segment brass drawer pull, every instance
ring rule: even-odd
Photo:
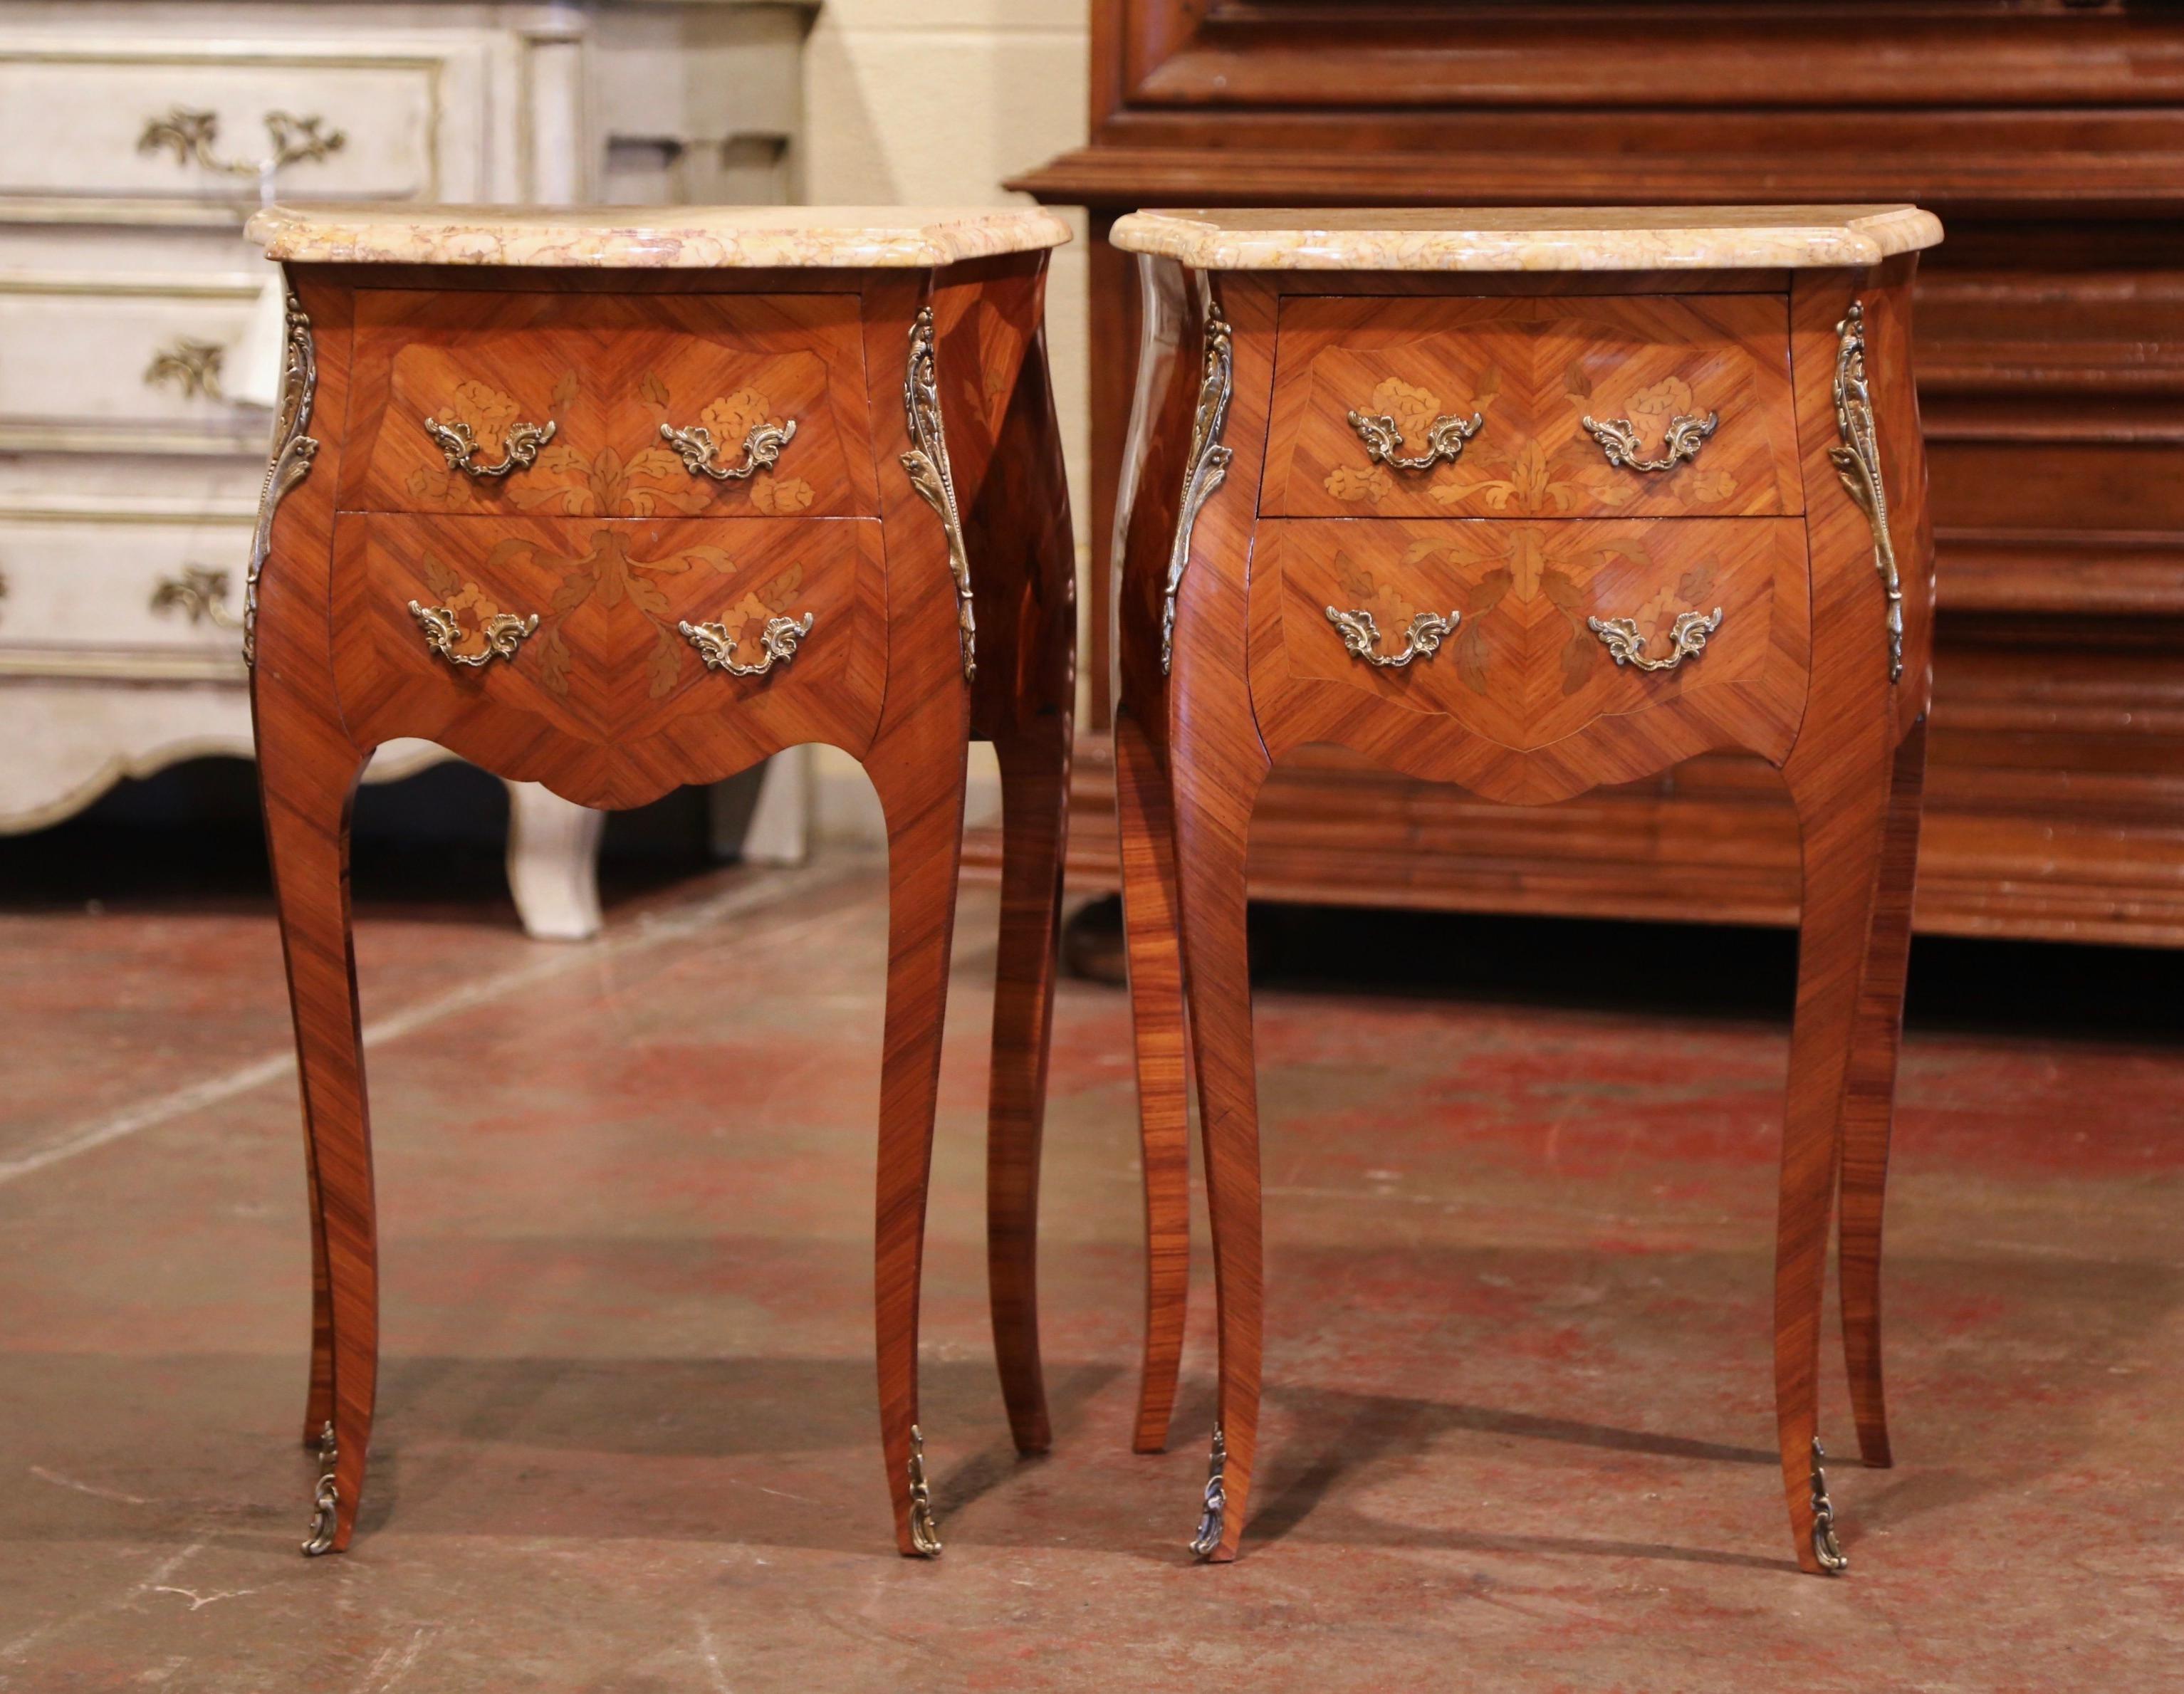
[[[481,465],[472,461],[477,446],[471,425],[459,419],[443,424],[429,416],[422,421],[425,431],[443,452],[450,470],[459,470],[480,481],[503,477],[533,465],[541,449],[553,439],[558,426],[552,420],[542,426],[518,421],[510,425],[503,441],[503,457],[498,464]]]
[[[1477,434],[1484,425],[1483,413],[1474,412],[1468,421],[1457,415],[1437,415],[1428,429],[1425,453],[1407,458],[1401,454],[1405,438],[1390,415],[1370,415],[1351,410],[1346,418],[1365,444],[1368,460],[1407,471],[1424,471],[1442,462],[1452,462],[1460,456],[1467,442]]]
[[[230,573],[225,570],[187,565],[178,576],[159,579],[148,605],[155,613],[179,610],[192,625],[208,621],[220,629],[241,630],[243,620],[228,610],[225,603],[230,593]]]
[[[1588,627],[1601,639],[1618,666],[1627,663],[1647,672],[1674,669],[1686,659],[1702,654],[1709,637],[1719,628],[1724,614],[1719,606],[1709,615],[1690,610],[1678,615],[1670,631],[1671,650],[1660,657],[1646,656],[1646,639],[1639,634],[1634,620],[1624,618],[1613,619],[1587,618]]]
[[[142,376],[147,387],[171,383],[178,388],[184,398],[203,398],[216,401],[224,400],[223,369],[226,349],[221,344],[181,337],[156,352]]]
[[[763,422],[752,427],[743,442],[743,461],[739,465],[721,466],[713,463],[717,447],[710,430],[700,424],[679,430],[664,422],[660,426],[660,437],[672,446],[690,474],[705,476],[721,482],[744,480],[774,465],[796,432],[798,424],[792,417],[779,426]]]
[[[1362,609],[1344,611],[1330,605],[1325,609],[1327,617],[1340,632],[1346,649],[1355,657],[1380,669],[1407,666],[1415,657],[1431,658],[1459,622],[1460,614],[1453,610],[1445,617],[1429,612],[1417,614],[1410,622],[1402,650],[1390,655],[1376,651],[1381,637],[1371,611]]]
[[[498,613],[484,621],[477,631],[488,644],[483,650],[469,655],[454,651],[454,644],[465,637],[456,610],[448,606],[425,606],[412,599],[408,608],[423,629],[428,649],[454,666],[482,667],[495,659],[513,660],[521,643],[538,628],[539,619],[536,613],[526,618],[514,613]]]
[[[734,658],[738,637],[730,635],[723,624],[717,622],[694,625],[687,621],[679,622],[678,629],[698,651],[708,669],[722,670],[738,677],[760,676],[771,671],[777,660],[784,666],[796,656],[799,642],[811,632],[816,615],[807,612],[800,622],[783,615],[768,618],[759,638],[765,656],[755,664],[741,664]]]
[[[223,175],[268,178],[289,164],[322,160],[344,147],[347,137],[342,131],[321,131],[325,120],[318,115],[299,116],[279,110],[267,111],[262,118],[274,149],[267,158],[256,161],[221,159],[214,151],[220,125],[216,113],[179,106],[148,120],[137,142],[139,153],[171,149],[180,166],[196,165]]]
[[[1608,463],[1645,473],[1664,473],[1680,463],[1694,460],[1701,446],[1712,436],[1719,424],[1718,412],[1705,416],[1680,415],[1672,420],[1664,436],[1663,456],[1657,460],[1646,460],[1635,427],[1628,418],[1596,421],[1588,415],[1580,418],[1581,425],[1600,443]]]

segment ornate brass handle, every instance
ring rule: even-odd
[[[273,147],[271,156],[260,161],[226,160],[214,152],[220,122],[214,112],[178,106],[147,120],[137,145],[142,153],[170,149],[181,166],[192,164],[227,176],[267,177],[292,164],[321,160],[345,146],[346,134],[340,131],[321,131],[325,120],[319,115],[299,116],[279,110],[267,112],[263,118]]]
[[[1709,413],[1705,418],[1681,415],[1672,420],[1664,436],[1663,456],[1657,460],[1646,460],[1635,427],[1628,418],[1596,421],[1588,415],[1580,418],[1581,424],[1601,444],[1610,465],[1621,465],[1644,473],[1665,472],[1681,462],[1694,460],[1700,448],[1718,427],[1719,413]]]
[[[229,593],[230,576],[226,571],[189,565],[176,577],[161,578],[156,584],[149,603],[153,612],[180,610],[192,625],[206,621],[220,629],[241,630],[243,621],[224,605]]]
[[[1839,351],[1833,393],[1841,445],[1830,449],[1830,456],[1845,488],[1869,521],[1876,568],[1884,582],[1891,683],[1900,682],[1903,669],[1903,598],[1901,577],[1890,533],[1889,511],[1867,374],[1862,302],[1853,299],[1839,326]]]
[[[1702,654],[1711,634],[1719,629],[1724,614],[1719,606],[1709,616],[1690,610],[1678,615],[1670,631],[1671,650],[1658,658],[1646,655],[1646,639],[1639,634],[1634,620],[1587,618],[1588,627],[1601,639],[1618,666],[1627,663],[1646,671],[1673,670],[1687,659]]]
[[[738,643],[722,623],[678,623],[678,629],[698,651],[708,669],[718,669],[738,677],[760,676],[772,669],[777,660],[785,665],[796,655],[799,642],[811,632],[816,615],[807,612],[800,622],[783,615],[768,618],[760,637],[764,656],[757,664],[740,664],[734,656]]]
[[[1325,609],[1327,617],[1340,632],[1346,649],[1354,657],[1379,668],[1399,668],[1409,665],[1414,658],[1433,656],[1446,637],[1454,631],[1461,615],[1453,610],[1446,618],[1430,612],[1417,614],[1409,623],[1403,649],[1390,655],[1376,651],[1381,637],[1371,611],[1362,609],[1344,611],[1330,605]]]
[[[223,399],[222,371],[226,349],[220,344],[181,337],[156,353],[144,372],[143,382],[148,387],[170,382],[176,386],[185,398],[201,397],[216,401]]]
[[[717,447],[709,429],[699,424],[679,430],[664,422],[660,426],[660,437],[672,446],[691,475],[702,475],[721,482],[744,480],[777,464],[783,449],[795,436],[798,423],[792,417],[780,426],[760,422],[748,432],[743,443],[743,461],[739,465],[721,466],[713,463]]]
[[[511,424],[503,441],[503,457],[498,464],[481,465],[471,460],[477,446],[471,426],[458,419],[444,425],[429,416],[422,421],[425,431],[441,449],[450,469],[461,471],[477,480],[500,478],[533,465],[541,449],[553,439],[558,426],[552,420],[542,426],[522,422]]]
[[[1457,415],[1442,415],[1435,419],[1427,431],[1427,450],[1420,455],[1402,456],[1403,436],[1391,416],[1349,411],[1347,420],[1365,443],[1368,460],[1408,471],[1424,471],[1443,461],[1453,462],[1461,454],[1466,443],[1479,432],[1484,423],[1483,413],[1474,412],[1468,421]]]
[[[454,609],[444,606],[425,606],[412,599],[408,608],[423,629],[428,649],[454,666],[482,667],[495,659],[513,660],[521,643],[536,630],[539,621],[536,613],[526,618],[513,613],[499,613],[483,621],[477,632],[487,642],[485,649],[471,655],[457,653],[453,645],[465,635]]]

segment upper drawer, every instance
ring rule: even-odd
[[[1741,516],[1794,514],[1803,510],[1784,298],[1774,294],[1584,298],[1292,298],[1282,305],[1262,510],[1271,515],[1308,516]]]
[[[878,514],[856,295],[609,295],[367,292],[358,294],[354,376],[339,500],[343,510],[532,513],[593,516],[697,515],[812,518]],[[750,473],[717,477],[692,465],[708,441],[713,471]],[[474,443],[464,470],[449,463],[462,439]],[[504,474],[472,474],[510,462]]]
[[[0,50],[0,194],[258,201],[259,166],[276,164],[280,190],[297,197],[383,199],[457,199],[478,191],[474,149],[455,133],[466,126],[452,102],[476,97],[472,69],[436,53],[345,44],[340,51],[270,50],[181,40],[102,50],[12,45]]]
[[[181,280],[141,286],[117,279],[30,278],[0,280],[0,447],[23,449],[99,443],[117,449],[167,446],[263,453],[269,427],[265,412],[236,404],[226,393],[259,290],[250,281]]]

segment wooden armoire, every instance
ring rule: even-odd
[[[1137,340],[1134,268],[1103,238],[1115,216],[1144,205],[1463,205],[1910,201],[1940,213],[1948,237],[1920,271],[1918,382],[1932,470],[1940,591],[1927,816],[1916,920],[1923,931],[2184,946],[2184,3],[2146,0],[1092,0],[1090,142],[1010,185],[1092,213],[1093,591],[1085,610],[1093,700],[1080,744],[1072,877],[1081,889],[1114,886],[1106,558]],[[1796,915],[1796,832],[1774,773],[1751,759],[1708,756],[1654,781],[1538,811],[1502,808],[1328,755],[1285,765],[1262,800],[1251,845],[1254,894],[1277,899],[1658,919],[1784,924]]]

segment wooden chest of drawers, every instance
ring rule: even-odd
[[[1736,749],[1777,766],[1801,825],[1804,896],[1778,1236],[1774,1348],[1782,1484],[1802,1566],[1842,1568],[1817,1434],[1818,1320],[1832,1206],[1840,1190],[1846,1347],[1860,1445],[1869,1463],[1889,1460],[1879,1358],[1879,1235],[1931,671],[1932,572],[1924,454],[1910,385],[1908,298],[1916,252],[1939,239],[1936,220],[1908,207],[1578,212],[1136,214],[1115,226],[1116,243],[1140,254],[1145,334],[1118,525],[1117,798],[1150,1232],[1150,1318],[1137,1445],[1163,1445],[1173,1403],[1189,1263],[1184,997],[1200,1094],[1220,1302],[1220,1408],[1198,1552],[1234,1557],[1256,1460],[1261,1348],[1259,1167],[1245,913],[1246,849],[1256,800],[1276,763],[1324,746],[1499,803],[1537,804],[1657,775],[1702,752]],[[1710,889],[1685,890],[1691,915],[1706,916]]]
[[[971,735],[995,744],[1007,834],[989,1145],[991,1287],[1004,1391],[1015,1440],[1028,1452],[1048,1443],[1033,1294],[1039,1128],[1056,944],[1073,698],[1074,560],[1042,331],[1046,255],[1067,229],[1042,212],[700,209],[677,216],[451,209],[438,214],[273,209],[253,224],[292,286],[287,387],[244,605],[258,752],[302,1063],[316,1258],[314,1373],[304,1429],[326,1455],[308,1552],[341,1550],[353,1535],[376,1401],[378,1247],[346,885],[348,801],[361,766],[387,739],[423,736],[492,772],[593,808],[638,805],[680,784],[720,781],[787,747],[822,741],[856,757],[873,780],[889,830],[890,928],[878,1155],[876,1291],[882,1429],[898,1546],[907,1555],[939,1552],[917,1414],[917,1313],[924,1211]]]

